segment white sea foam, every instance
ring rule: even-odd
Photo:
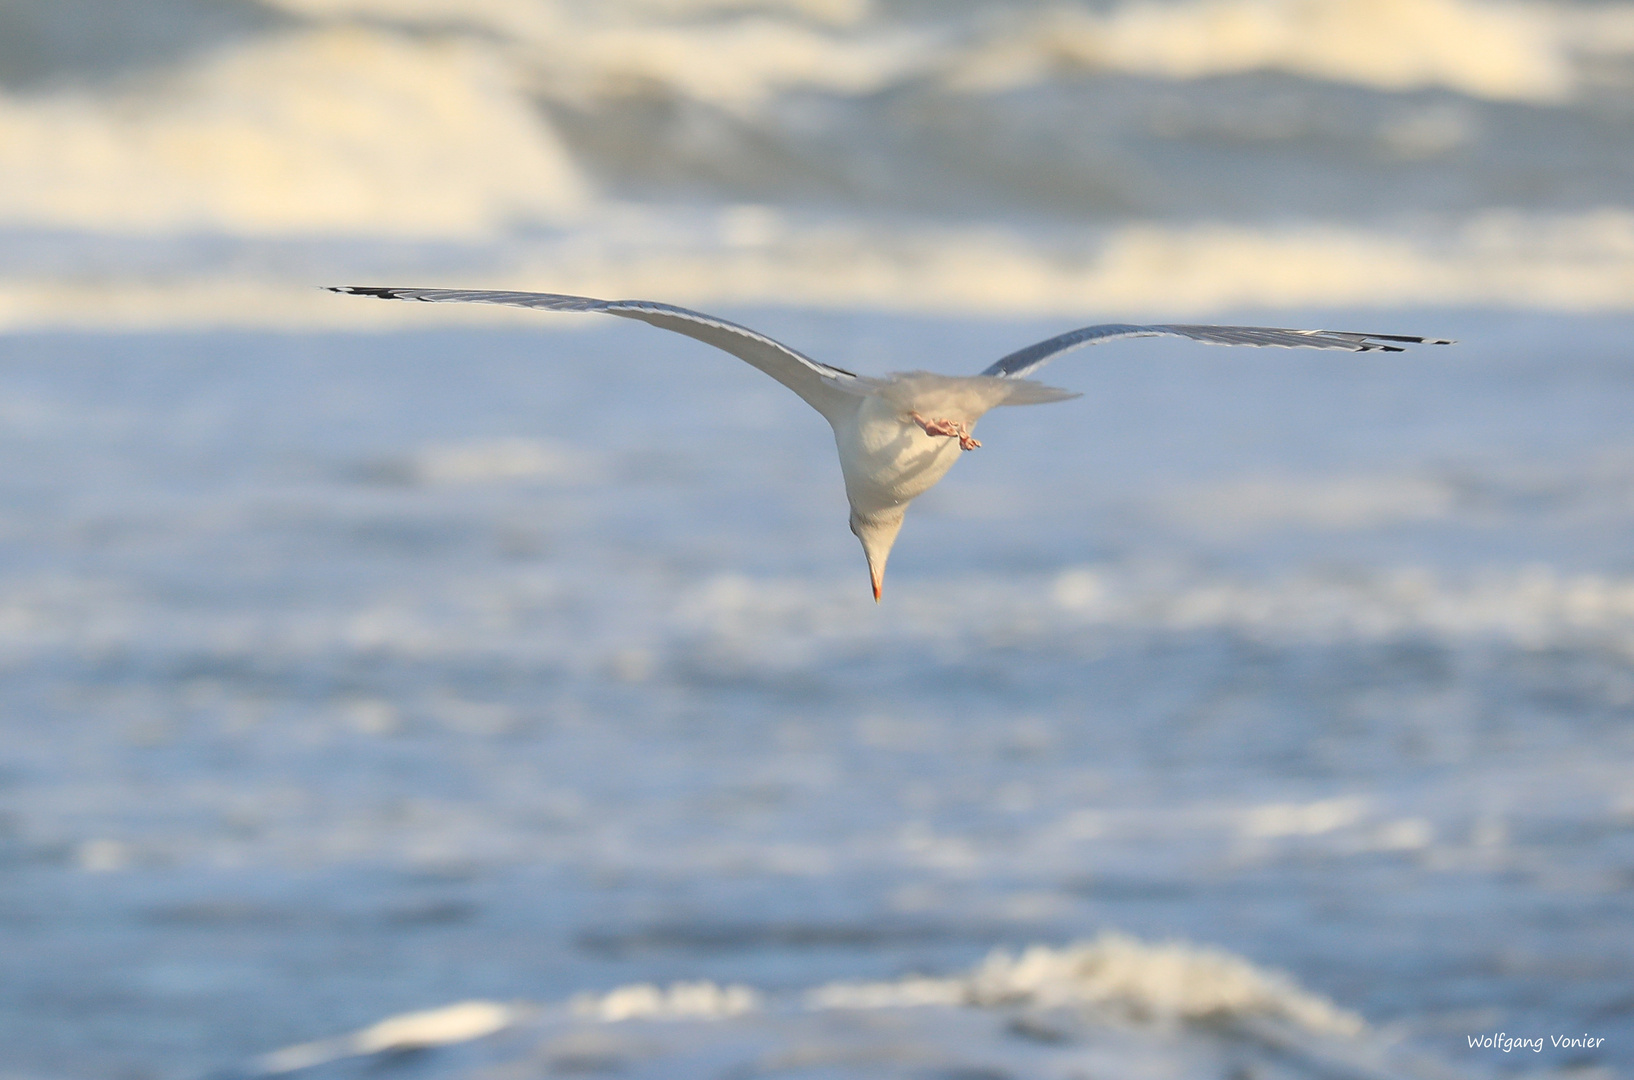
[[[565,1009],[472,1002],[391,1018],[353,1035],[286,1048],[260,1057],[253,1067],[262,1075],[287,1072],[347,1056],[474,1041],[510,1027],[506,1045],[489,1048],[488,1063],[545,1058],[570,1066],[609,1065],[632,1055],[651,1068],[691,1061],[706,1047],[712,1061],[753,1060],[760,1066],[873,1063],[894,1076],[893,1064],[939,1062],[949,1069],[970,1061],[1014,1058],[1018,1033],[1030,1040],[1029,1063],[1051,1077],[1089,1057],[1103,1066],[1150,1064],[1214,1059],[1207,1046],[1221,1030],[1274,1044],[1277,1053],[1355,1061],[1380,1056],[1363,1020],[1282,975],[1224,951],[1180,942],[1150,943],[1113,933],[1062,948],[1033,946],[1018,954],[995,952],[969,973],[944,978],[908,977],[888,982],[827,984],[798,997],[761,994],[745,986],[696,982],[661,988],[645,984],[574,996]],[[641,1026],[639,1037],[620,1037],[617,1025],[633,1020],[664,1022]],[[446,1059],[430,1065],[459,1073],[459,1065]]]
[[[636,213],[577,231],[570,240],[494,248],[492,269],[441,271],[438,284],[654,298],[696,306],[775,304],[851,310],[1175,317],[1259,307],[1338,307],[1495,306],[1574,312],[1626,310],[1634,304],[1634,209],[1608,208],[1574,215],[1482,213],[1451,229],[1385,230],[1339,225],[1256,226],[1135,224],[1102,232],[1086,230],[1066,254],[1059,235],[1046,245],[1015,231],[989,227],[896,227],[784,222],[762,243],[743,245],[725,225],[729,214],[631,239],[648,215]],[[399,327],[481,323],[540,325],[545,315],[490,306],[389,304],[322,293],[281,267],[255,268],[253,253],[231,267],[163,276],[146,273],[0,276],[0,329],[55,327],[141,328],[166,326],[329,327]]]
[[[1243,833],[1249,837],[1270,838],[1293,836],[1318,836],[1352,826],[1363,819],[1369,808],[1367,799],[1358,797],[1346,796],[1309,803],[1282,803],[1257,806],[1244,813],[1241,826]]]
[[[1048,82],[1074,71],[1108,70],[1180,80],[1251,71],[1276,71],[1398,92],[1433,86],[1499,102],[1568,103],[1591,79],[1587,72],[1634,57],[1634,7],[1622,3],[1579,8],[1518,0],[1138,0],[1103,11],[1052,7],[1006,23],[893,19],[855,0],[586,3],[429,0],[276,0],[300,25],[234,43],[113,84],[0,93],[0,224],[121,234],[197,233],[477,238],[541,223],[564,224],[599,206],[596,194],[539,103],[581,110],[600,128],[607,103],[648,99],[754,117],[799,93],[856,101],[897,87],[952,87],[951,110],[971,93]],[[1383,257],[1408,262],[1409,278],[1446,277],[1390,243],[1317,232],[1285,238],[1271,254],[1250,238],[1215,237],[1228,261],[1240,263],[1311,243],[1349,247],[1313,275],[1331,293]],[[801,191],[826,150],[785,117],[747,137],[780,146],[781,184]],[[1472,124],[1443,115],[1429,126],[1383,122],[1380,139],[1406,156],[1434,155],[1468,140]],[[1438,292],[1528,294],[1541,274],[1520,281],[1500,263],[1481,289],[1446,283]],[[682,128],[674,137],[690,154],[712,137]],[[1100,181],[1087,173],[1069,184],[1077,202]],[[620,136],[648,149],[654,135],[635,126]],[[1396,275],[1401,296],[1418,295],[1424,283]],[[1147,261],[1172,259],[1158,239]],[[963,159],[973,148],[949,142],[947,153]],[[1011,189],[1000,206],[1026,195]],[[975,249],[972,265],[993,253]]]
[[[669,591],[653,581],[643,616],[660,635],[644,669],[661,669],[671,648],[729,671],[779,672],[821,664],[827,657],[878,641],[935,643],[942,651],[983,653],[993,641],[1054,643],[1076,630],[1099,627],[1144,632],[1227,631],[1270,642],[1372,642],[1419,637],[1455,645],[1505,644],[1529,649],[1590,646],[1634,656],[1634,579],[1606,574],[1562,574],[1544,566],[1474,573],[1458,578],[1410,567],[1330,574],[1307,571],[1267,580],[1197,574],[1148,573],[1113,566],[1082,566],[1040,580],[951,578],[903,588],[880,618],[863,622],[854,580],[819,581],[721,576]],[[563,636],[552,612],[583,597],[577,587],[552,579],[535,581],[499,574],[484,579],[452,578],[428,593],[366,599],[356,605],[191,617],[169,647],[202,649],[214,656],[300,657],[358,653],[419,659],[549,653],[600,671],[607,668],[606,642]],[[58,648],[89,655],[150,646],[155,627],[172,623],[163,600],[87,581],[13,583],[0,598],[0,656],[17,662]]]
[[[1285,975],[1266,971],[1223,951],[1176,942],[1152,945],[1121,934],[1107,934],[1096,940],[1059,949],[1035,945],[1018,954],[997,951],[967,975],[947,979],[909,978],[886,983],[834,984],[813,990],[808,999],[817,1008],[880,1008],[929,1005],[970,1005],[986,1007],[1025,1004],[1044,1008],[1093,1007],[1144,1020],[1217,1020],[1259,1015],[1293,1022],[1314,1033],[1350,1039],[1365,1028],[1361,1018],[1299,987]]]
[[[255,1070],[262,1075],[273,1075],[296,1071],[347,1057],[446,1046],[489,1036],[505,1028],[517,1018],[515,1007],[488,1001],[467,1001],[438,1008],[390,1017],[349,1035],[287,1047],[264,1055],[254,1063]]]
[[[952,648],[959,642],[1054,640],[1070,628],[1096,626],[1181,632],[1227,630],[1276,642],[1373,641],[1419,636],[1459,644],[1503,642],[1531,648],[1593,644],[1634,653],[1634,580],[1599,574],[1563,575],[1543,566],[1509,571],[1490,571],[1452,580],[1427,570],[1404,568],[1366,574],[1305,572],[1277,580],[1173,577],[1105,566],[1064,569],[1040,594],[1014,585],[971,580],[939,583],[935,589],[898,597],[887,634],[911,634]],[[675,608],[676,621],[745,663],[777,667],[791,657],[853,638],[858,632],[851,614],[854,587],[815,588],[792,582],[751,582],[729,578],[701,583]],[[981,630],[967,639],[957,628],[977,624]],[[1053,614],[1038,602],[1046,596],[1053,602]]]
[[[479,236],[522,221],[557,221],[581,207],[587,192],[578,172],[492,47],[469,41],[416,41],[339,26],[262,39],[207,56],[190,67],[102,92],[68,89],[34,95],[0,94],[0,223],[124,233],[215,231],[243,234],[339,232],[407,236]]]
[[[278,6],[302,15],[324,19],[365,16],[398,24],[435,27],[470,26],[500,35],[514,47],[508,59],[531,77],[535,88],[575,101],[657,85],[690,99],[741,109],[760,104],[791,88],[811,88],[847,94],[870,93],[931,63],[927,35],[874,26],[870,33],[841,35],[811,23],[814,14],[819,22],[855,23],[863,13],[858,5],[841,3],[667,4],[669,19],[655,19],[652,5],[564,2],[519,4],[496,0],[468,3],[451,0],[276,0]],[[710,17],[735,7],[737,18]]]
[[[1126,625],[1146,624],[1174,629],[1230,628],[1277,637],[1307,635],[1329,639],[1375,639],[1422,633],[1447,640],[1503,639],[1529,646],[1594,639],[1616,647],[1634,649],[1634,581],[1595,575],[1561,575],[1544,566],[1516,572],[1481,574],[1464,583],[1446,581],[1428,572],[1406,569],[1362,579],[1303,575],[1273,584],[1219,581],[1150,590],[1089,569],[1064,571],[1054,586],[1058,604],[1090,621]]]
[[[512,1027],[510,1054],[526,1054],[539,1045],[557,1050],[586,1044],[584,1023],[613,1025],[632,1020],[665,1021],[668,1028],[686,1032],[679,1042],[650,1027],[643,1029],[640,1056],[650,1059],[696,1052],[698,1045],[714,1043],[716,1054],[752,1053],[764,1061],[768,1052],[850,1056],[882,1053],[874,1024],[853,1028],[820,1017],[835,1010],[878,1012],[912,1010],[888,1023],[901,1045],[886,1056],[923,1054],[914,1044],[937,1033],[939,1017],[959,1027],[958,1010],[1069,1010],[1106,1037],[1112,1025],[1127,1024],[1160,1032],[1180,1022],[1225,1027],[1265,1020],[1284,1023],[1314,1039],[1356,1046],[1367,1030],[1361,1018],[1302,988],[1289,978],[1224,951],[1180,942],[1150,943],[1110,932],[1097,939],[1060,948],[1033,946],[1018,954],[996,951],[969,973],[944,978],[912,977],[878,983],[833,983],[810,990],[796,1001],[770,997],[743,985],[723,986],[705,981],[658,986],[642,984],[573,996],[565,1010],[474,1001],[393,1017],[349,1035],[289,1047],[261,1056],[252,1066],[261,1075],[289,1072],[345,1057],[471,1042]],[[602,1057],[631,1052],[632,1046],[593,1040]],[[954,1053],[993,1053],[980,1038],[975,1046],[946,1048]]]
[[[582,96],[647,84],[665,86],[694,99],[746,108],[794,87],[863,94],[912,78],[937,76],[964,90],[991,90],[1045,81],[1075,67],[1181,79],[1273,70],[1394,92],[1438,86],[1481,98],[1549,103],[1567,101],[1580,87],[1582,58],[1634,53],[1634,7],[1622,3],[1585,10],[1529,0],[1136,0],[1098,11],[1070,5],[1053,7],[972,32],[899,28],[853,2],[696,3],[628,4],[457,2],[453,0],[276,0],[285,10],[323,19],[364,15],[402,24],[479,26],[523,44],[529,61],[554,92]],[[687,19],[724,12],[736,19]]]
[[[1584,53],[1611,54],[1634,50],[1634,7],[1617,4],[1583,12],[1552,4],[1498,0],[1184,0],[1178,3],[1137,0],[1100,15],[1072,7],[1055,10],[973,52],[953,77],[959,85],[987,89],[1038,82],[1070,65],[1186,80],[1249,71],[1275,71],[1393,91],[1442,86],[1478,98],[1554,103],[1569,99],[1579,88],[1579,59]]]
[[[741,1015],[760,1009],[762,996],[750,987],[736,984],[721,986],[709,981],[675,983],[663,988],[650,984],[637,984],[617,988],[604,994],[579,994],[571,1000],[569,1007],[575,1015],[611,1022],[633,1019],[716,1019]]]

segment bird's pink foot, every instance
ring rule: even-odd
[[[957,438],[962,451],[974,450],[983,444],[971,436],[965,423],[940,418],[928,420],[916,412],[911,412],[909,416],[911,420],[923,429],[927,435],[934,436]]]

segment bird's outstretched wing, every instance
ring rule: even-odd
[[[1176,324],[1155,325],[1105,324],[1076,329],[1009,354],[983,371],[982,375],[1011,378],[1025,377],[1062,353],[1082,346],[1124,338],[1159,336],[1183,337],[1211,344],[1339,349],[1354,352],[1383,351],[1394,352],[1403,351],[1401,344],[1453,344],[1450,340],[1416,336],[1256,327]]]
[[[855,373],[816,361],[769,337],[725,319],[663,303],[639,300],[607,300],[559,294],[505,291],[351,286],[325,287],[337,293],[401,300],[482,303],[567,312],[600,312],[641,321],[703,341],[741,359],[793,390],[825,416],[842,403],[855,401],[860,392]]]

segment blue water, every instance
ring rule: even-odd
[[[911,511],[878,608],[871,601],[824,423],[790,394],[731,359],[643,327],[569,319],[536,332],[22,335],[0,338],[0,664],[0,1046],[17,1076],[186,1078],[394,1014],[472,997],[552,1001],[629,982],[709,978],[774,991],[967,967],[993,947],[1064,943],[1108,929],[1223,948],[1291,976],[1462,1075],[1631,1066],[1634,848],[1634,444],[1630,320],[1452,312],[1278,313],[1289,324],[1453,335],[1460,346],[1378,358],[1131,341],[1068,357],[1042,374],[1084,399],[989,415],[976,451]],[[743,310],[726,313],[855,370],[973,370],[1061,324]],[[1467,1035],[1604,1036],[1603,1050],[1519,1055],[1468,1049]]]

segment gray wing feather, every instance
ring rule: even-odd
[[[851,387],[858,379],[854,373],[816,361],[769,337],[725,319],[668,304],[638,300],[607,300],[559,294],[503,291],[343,286],[326,288],[337,293],[401,300],[482,303],[566,312],[600,312],[641,321],[703,341],[741,359],[789,387],[825,416],[841,402],[854,402],[859,389]]]
[[[1403,352],[1401,344],[1453,344],[1450,340],[1414,336],[1257,327],[1178,324],[1147,325],[1106,324],[1076,329],[1009,354],[983,371],[982,375],[1011,378],[1025,377],[1062,353],[1086,345],[1124,338],[1163,336],[1181,337],[1212,344],[1337,349],[1355,352],[1382,351]]]

